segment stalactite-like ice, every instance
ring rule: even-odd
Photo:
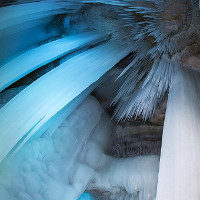
[[[176,199],[185,200],[200,200],[200,192],[199,188],[200,182],[200,163],[199,159],[200,149],[200,125],[199,121],[200,115],[200,74],[184,69],[179,69],[174,79],[170,90],[164,126],[161,154],[160,166],[158,179],[157,196],[156,200],[178,200]]]

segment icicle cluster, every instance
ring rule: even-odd
[[[176,70],[177,66],[184,65],[186,58],[190,56],[199,54],[200,44],[199,38],[200,33],[198,0],[146,0],[142,1],[136,0],[68,0],[61,1],[55,0],[50,1],[44,0],[39,3],[43,9],[48,5],[50,9],[44,12],[50,16],[52,10],[57,14],[63,14],[70,13],[73,9],[73,15],[66,15],[63,28],[68,31],[68,34],[73,34],[75,29],[79,32],[86,30],[95,30],[107,34],[111,34],[113,38],[120,41],[133,48],[134,56],[132,60],[119,77],[124,77],[124,83],[113,101],[114,104],[117,104],[117,108],[114,114],[114,118],[118,121],[125,119],[129,119],[133,117],[141,116],[144,120],[151,117],[160,101],[166,93],[170,86],[173,75]],[[91,5],[92,9],[88,9],[79,16],[80,12],[77,12],[81,6],[86,4]],[[13,4],[12,0],[4,1],[0,4],[3,6]],[[19,0],[14,2],[19,4],[27,0]],[[99,4],[110,5],[110,6],[99,7]],[[39,14],[35,7],[33,7],[33,12]],[[73,26],[67,27],[72,22]],[[4,27],[10,24],[4,23]],[[35,20],[37,15],[33,15]],[[19,18],[24,22],[24,18]],[[76,23],[72,20],[79,21]]]
[[[130,1],[126,0],[122,1],[106,1],[101,0],[97,1],[83,1],[86,2],[99,2],[114,5],[114,9],[121,17],[125,24],[120,28],[131,27],[131,34],[132,40],[129,45],[133,45],[133,51],[135,54],[131,62],[125,69],[119,77],[120,78],[123,76],[125,80],[112,103],[117,104],[117,106],[114,115],[117,121],[125,119],[129,119],[135,116],[140,116],[145,120],[151,117],[155,110],[158,104],[162,99],[168,90],[171,84],[172,78],[178,66],[183,65],[184,59],[192,55],[197,55],[199,52],[199,47],[200,43],[199,38],[200,32],[198,18],[199,20],[198,1],[194,0],[175,1],[167,0]]]

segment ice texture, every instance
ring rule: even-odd
[[[77,200],[93,200],[92,196],[88,193],[86,193],[82,194],[82,196]]]
[[[108,153],[111,149],[112,123],[110,117],[102,109],[100,105],[94,97],[88,97],[68,118],[64,120],[51,136],[47,134],[40,138],[35,139],[25,144],[15,156],[6,159],[0,166],[0,195],[2,199],[11,200],[55,200],[59,199],[68,200],[77,200],[86,189],[98,189],[113,192],[112,200],[116,200],[125,189],[127,198],[135,200],[153,200],[156,190],[159,156],[147,156],[134,158],[120,159],[109,157]]]
[[[46,74],[27,87],[10,101],[4,107],[0,109],[0,119],[1,117],[0,126],[1,131],[0,140],[1,140],[0,157],[1,161],[13,148],[17,144],[19,148],[34,135],[38,137],[44,133],[53,121],[53,117],[61,111],[66,105],[70,109],[74,108],[69,104],[74,100],[92,85],[96,84],[98,80],[118,62],[131,51],[131,47],[125,47],[117,43],[109,42],[108,43],[98,46],[80,54],[68,60]],[[90,93],[93,89],[95,88],[91,88]]]
[[[133,158],[128,158],[120,159],[111,157],[107,156],[109,157],[103,158],[106,160],[104,165],[98,169],[93,181],[89,186],[89,189],[96,189],[101,190],[108,191],[112,194],[110,198],[113,200],[123,199],[138,200],[152,200],[156,197],[157,177],[159,165],[159,156],[140,156]]]
[[[200,192],[199,188],[200,182],[200,163],[199,159],[200,147],[199,143],[200,139],[200,133],[199,135],[200,125],[199,121],[200,109],[199,105],[200,103],[200,74],[183,68],[179,69],[174,79],[170,90],[169,95],[163,133],[161,155],[158,179],[157,195],[156,200],[186,200],[190,199],[195,200],[199,200],[200,196]]]
[[[101,35],[93,33],[81,33],[83,34],[79,34],[67,37],[50,42],[33,49],[26,52],[20,55],[8,62],[0,68],[1,79],[0,80],[0,91],[1,91],[7,87],[21,78],[25,76],[29,73],[61,57],[74,51],[84,47],[85,46],[92,44],[102,39],[103,41],[103,37]]]
[[[32,25],[33,24],[39,19],[43,19],[53,15],[65,13],[72,13],[76,11],[76,10],[80,8],[80,2],[79,0],[77,5],[77,1],[62,1],[62,2],[55,0],[57,1],[42,1],[25,3],[14,5],[7,6],[0,8],[0,38],[3,37],[7,36],[12,33],[13,34],[16,32],[22,31],[22,30],[30,28],[30,22],[29,24],[30,20]],[[23,26],[19,25],[23,24]]]
[[[0,93],[0,108],[1,108],[13,98],[25,88],[27,86],[20,86],[22,87],[13,88],[6,90],[5,91]]]
[[[80,107],[73,112],[56,130],[51,137],[48,136],[36,139],[24,145],[22,149],[13,157],[4,161],[0,166],[0,198],[6,200],[54,200],[61,199],[74,200],[78,199],[84,191],[94,172],[94,169],[99,165],[98,158],[99,150],[101,145],[101,132],[110,135],[111,126],[109,118],[104,114],[102,109],[98,102],[93,97],[89,97],[84,101]],[[99,148],[91,152],[90,147],[99,145]],[[104,126],[98,126],[99,122],[103,120],[104,122]]]

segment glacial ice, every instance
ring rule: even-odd
[[[29,73],[59,58],[72,52],[82,48],[82,47],[87,46],[104,39],[101,35],[93,33],[81,33],[83,34],[79,34],[71,36],[70,36],[50,42],[38,47],[28,51],[23,54],[18,56],[4,65],[0,67],[0,73],[1,77],[0,82],[0,92],[7,87]]]
[[[200,136],[199,132],[200,128],[199,118],[200,108],[199,106],[200,102],[200,74],[183,68],[178,70],[173,81],[169,94],[167,108],[164,125],[162,144],[158,181],[157,194],[156,200],[178,200],[176,199],[186,200],[190,199],[195,200],[199,200],[200,196],[200,192],[199,188],[200,182],[200,163],[199,159],[200,147],[199,143],[200,141]]]
[[[4,90],[6,91],[0,93],[0,108],[1,108],[8,102],[13,98],[25,88],[27,86],[20,86],[22,87],[12,88],[8,90]]]
[[[47,136],[32,141],[24,145],[24,147],[13,158],[5,160],[0,167],[0,195],[2,199],[11,200],[26,200],[30,199],[39,200],[45,199],[52,200],[62,199],[66,191],[74,191],[77,197],[75,199],[79,197],[86,187],[85,179],[86,180],[94,170],[82,161],[79,163],[78,160],[83,160],[85,155],[89,156],[86,151],[82,151],[86,148],[86,141],[93,130],[95,133],[95,125],[100,121],[102,110],[97,101],[94,98],[90,97],[58,127],[51,137]],[[80,152],[84,153],[81,158]],[[110,124],[109,120],[107,120],[107,124]],[[79,177],[81,174],[84,178]],[[71,194],[67,194],[69,198]],[[109,131],[109,125],[107,127]]]
[[[0,165],[0,195],[3,199],[10,200],[56,200],[60,199],[67,200],[77,200],[86,189],[103,189],[106,191],[114,191],[119,193],[113,193],[112,199],[117,200],[116,194],[120,194],[120,190],[126,189],[126,196],[131,197],[128,199],[139,200],[153,200],[156,191],[157,175],[159,158],[156,156],[149,156],[125,159],[121,159],[113,158],[107,155],[111,147],[112,123],[109,117],[102,109],[98,102],[93,97],[89,97],[56,129],[52,136],[46,135],[40,138],[35,139],[26,143],[14,157],[5,159]]]
[[[0,110],[0,128],[1,132],[0,139],[0,161],[4,159],[8,153],[20,150],[13,158],[8,157],[0,165],[0,197],[6,200],[77,200],[88,186],[94,189],[102,189],[113,192],[112,199],[119,199],[148,200],[153,200],[156,193],[157,176],[159,159],[157,156],[149,156],[125,159],[116,159],[107,155],[110,145],[109,137],[111,133],[110,119],[105,115],[96,101],[90,97],[69,117],[64,120],[89,94],[98,84],[101,77],[121,59],[132,50],[120,44],[108,43],[92,49],[79,55],[74,58],[62,63],[58,68],[48,73],[29,86],[10,101]],[[36,26],[42,26],[52,20],[51,15],[73,12],[81,7],[74,1],[42,1],[33,3],[10,6],[0,9],[0,24],[4,24],[0,28],[0,38],[16,35],[21,31],[31,30]],[[44,57],[32,59],[42,52],[37,49],[24,53],[27,55],[10,61],[10,66],[0,68],[0,74],[4,69],[8,84],[0,89],[2,89],[38,67],[51,61],[66,52],[66,48],[59,54],[51,56],[44,61]],[[124,6],[129,5],[129,1],[86,1],[82,2],[100,2]],[[24,64],[26,60],[31,60],[33,65],[21,65],[23,71],[9,69],[18,62]],[[6,44],[12,41],[6,38]],[[12,14],[5,16],[5,11]],[[143,31],[139,36],[145,35]],[[26,41],[24,46],[30,42]],[[125,197],[122,191],[125,190]],[[42,45],[40,50],[46,45]],[[142,74],[138,79],[142,79]],[[68,9],[64,10],[65,5]],[[78,38],[84,40],[87,38]]]
[[[0,44],[1,42],[0,51],[1,51],[0,58],[0,63],[17,55],[35,47],[36,47],[43,42],[48,40],[60,38],[62,34],[57,25],[55,25],[55,16],[65,14],[72,14],[78,11],[82,5],[80,1],[72,0],[74,1],[56,1],[32,1],[27,3],[27,1],[12,1],[13,4],[10,4],[9,1],[1,1],[1,6],[6,2],[10,6],[6,6],[0,7]]]
[[[71,13],[75,12],[79,7],[80,9],[80,2],[79,0],[77,5],[76,1],[59,1],[55,0],[57,1],[45,1],[33,2],[21,4],[13,5],[2,7],[0,9],[0,25],[1,23],[0,30],[0,38],[4,35],[6,31],[10,29],[15,27],[15,32],[19,31],[19,27],[17,27],[18,25],[23,24],[23,28],[24,27],[28,28],[27,24],[24,24],[31,21],[34,25],[34,21],[39,19],[48,17],[53,15],[65,13]]]
[[[77,200],[93,200],[92,196],[88,193],[83,193],[82,196]]]
[[[0,119],[1,117],[0,126],[1,131],[0,139],[1,141],[0,158],[1,161],[11,150],[17,144],[19,148],[23,144],[34,135],[39,136],[45,132],[52,121],[48,121],[84,91],[97,81],[118,62],[131,51],[130,47],[124,47],[117,43],[109,42],[82,53],[63,63],[40,78],[26,88],[2,108],[0,110]]]

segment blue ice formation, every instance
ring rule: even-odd
[[[93,200],[92,196],[88,193],[83,193],[82,196],[77,200]]]
[[[83,92],[93,84],[94,84],[123,57],[130,51],[130,48],[122,47],[121,45],[110,42],[85,52],[63,63],[34,82],[26,88],[3,107],[0,111],[0,119],[1,117],[0,125],[2,133],[0,136],[1,140],[0,159],[1,161],[14,147],[18,149],[25,142],[34,135],[41,136],[48,129],[51,124],[51,119],[61,110],[68,105],[70,105],[69,109],[72,109],[70,103],[78,97]],[[9,137],[10,145],[5,144]]]
[[[17,58],[29,49],[31,54],[33,46],[38,47],[38,43],[44,42],[49,40],[53,41],[60,37],[72,35],[86,31],[92,31],[100,33],[104,35],[110,35],[112,40],[117,40],[126,45],[131,47],[135,54],[131,59],[131,61],[119,77],[124,76],[125,80],[112,103],[117,104],[117,108],[114,114],[116,120],[128,119],[134,116],[141,116],[145,119],[150,118],[154,112],[157,105],[167,93],[172,81],[175,72],[178,67],[183,64],[183,60],[190,55],[198,53],[198,48],[192,48],[198,40],[197,36],[199,33],[197,16],[198,17],[198,0],[184,1],[177,0],[174,4],[170,1],[156,0],[147,1],[111,0],[89,0],[61,1],[55,0],[53,1],[43,1],[24,3],[16,2],[16,4],[2,7],[0,11],[0,37],[2,45],[1,49],[0,61],[4,66],[9,64],[13,66],[13,58]],[[15,79],[8,77],[6,83],[10,80],[9,84],[13,83]],[[28,66],[33,70],[41,66],[41,62],[39,66]],[[15,76],[19,78],[27,73],[16,72],[21,76]],[[82,5],[86,6],[86,12],[81,10]],[[173,18],[172,23],[169,23],[169,18]],[[182,16],[179,21],[177,16]],[[27,69],[28,73],[32,71]]]
[[[151,200],[155,197],[159,159],[158,156],[151,156],[123,159],[119,159],[108,156],[105,152],[109,151],[111,141],[110,140],[112,132],[112,122],[109,117],[101,107],[98,101],[93,97],[89,96],[78,108],[59,125],[51,135],[44,135],[26,143],[14,157],[5,160],[0,165],[0,198],[8,200],[55,200],[59,199],[68,200],[77,200],[82,194],[87,187],[98,190],[104,189],[106,191],[113,193],[113,200],[115,195],[121,195],[127,198],[130,197],[134,200]],[[119,194],[120,188],[124,188],[125,194]],[[130,174],[129,168],[133,169]]]
[[[44,134],[50,135],[57,127],[87,96],[102,81],[102,77],[116,64],[132,50],[132,47],[127,46],[116,41],[108,41],[107,33],[85,32],[65,36],[59,35],[60,39],[47,34],[45,36],[47,40],[44,44],[37,44],[40,41],[33,36],[33,40],[35,40],[35,47],[29,43],[28,37],[32,40],[29,31],[36,29],[43,40],[45,31],[47,24],[42,22],[39,26],[35,22],[41,19],[52,16],[51,14],[71,13],[78,9],[77,2],[52,2],[43,1],[26,4],[18,4],[0,8],[2,17],[0,21],[2,31],[0,34],[2,41],[10,42],[10,35],[17,41],[18,38],[24,41],[21,49],[17,44],[15,50],[9,54],[5,54],[2,58],[2,64],[0,68],[0,73],[1,77],[0,84],[0,92],[17,81],[39,68],[50,65],[54,67],[50,71],[33,82],[0,109],[0,127],[2,132],[0,136],[1,143],[0,154],[0,162],[9,154],[12,154],[20,149],[27,140],[37,138]],[[9,52],[9,47],[5,46],[5,52]],[[9,11],[12,15],[6,15]],[[6,143],[9,139],[9,145]],[[62,10],[66,6],[67,9]]]
[[[107,116],[105,116],[101,107],[95,98],[89,96],[74,112],[57,127],[50,137],[47,134],[40,138],[35,139],[24,145],[14,158],[5,160],[0,166],[0,196],[2,199],[13,200],[26,200],[31,199],[38,200],[78,199],[87,185],[94,172],[94,168],[99,164],[94,158],[99,158],[103,155],[95,149],[95,145],[99,149],[103,148],[107,144],[106,139],[107,137],[102,141],[106,142],[101,146],[101,137],[92,138],[100,132],[102,131],[104,136],[109,136],[110,132],[111,123]],[[106,118],[105,126],[101,126],[95,127]],[[96,154],[93,158],[92,153],[92,152]],[[94,146],[94,149],[89,148]]]
[[[0,68],[1,79],[0,82],[0,91],[1,91],[7,87],[21,78],[25,76],[29,73],[51,62],[75,51],[89,45],[99,41],[103,40],[103,37],[101,35],[89,33],[82,33],[84,34],[80,34],[67,37],[54,41],[47,43],[36,48],[30,50],[14,58],[9,62],[8,62]]]
[[[173,199],[189,199],[191,195],[196,200],[200,197],[198,187],[199,181],[194,174],[199,174],[197,158],[199,154],[198,137],[198,98],[199,91],[198,76],[178,69],[182,66],[188,67],[199,53],[199,18],[196,0],[187,1],[153,0],[136,1],[122,0],[47,0],[27,3],[20,0],[13,5],[7,5],[0,8],[0,89],[5,96],[6,101],[1,104],[0,115],[0,160],[1,164],[0,173],[0,193],[2,198],[8,200],[55,200],[59,199],[74,200],[78,199],[90,183],[90,188],[111,190],[115,187],[126,189],[126,198],[145,200],[155,198],[155,188],[157,181],[158,157],[146,157],[121,161],[113,159],[103,153],[107,139],[105,134],[108,127],[102,125],[108,118],[100,119],[101,108],[96,112],[88,113],[92,105],[87,106],[87,112],[83,117],[83,123],[78,122],[72,127],[69,115],[78,113],[76,109],[88,96],[103,80],[109,70],[130,52],[134,52],[127,67],[123,70],[118,79],[126,77],[113,102],[118,104],[114,115],[117,120],[129,119],[135,116],[141,116],[145,119],[149,118],[155,110],[157,105],[172,85],[164,133],[171,132],[164,138],[157,198],[163,200],[170,193]],[[35,72],[39,74],[39,78],[34,80],[26,87],[22,87],[13,92],[13,99],[7,96],[10,87]],[[182,145],[190,141],[188,148],[193,150],[187,152]],[[130,177],[127,167],[134,166]],[[81,10],[83,4],[88,6],[85,12]],[[48,72],[44,74],[38,71],[46,68]],[[178,133],[182,133],[183,139],[179,141]],[[183,118],[179,118],[179,107],[182,112]],[[187,120],[192,120],[192,128],[188,125]],[[175,123],[173,131],[168,127]],[[178,99],[180,107],[175,106]],[[189,91],[188,84],[194,89]],[[173,148],[168,152],[168,145]],[[191,138],[187,136],[191,130]],[[188,184],[193,186],[188,190]],[[198,64],[194,69],[199,70]],[[186,175],[189,170],[191,176]],[[134,173],[138,170],[143,173]],[[175,96],[181,91],[180,96]],[[90,182],[94,178],[94,184]],[[188,112],[184,113],[185,107]],[[172,175],[175,180],[171,181]],[[147,164],[143,163],[150,163],[150,168]],[[184,124],[182,129],[180,124]],[[175,73],[180,72],[179,76]]]

